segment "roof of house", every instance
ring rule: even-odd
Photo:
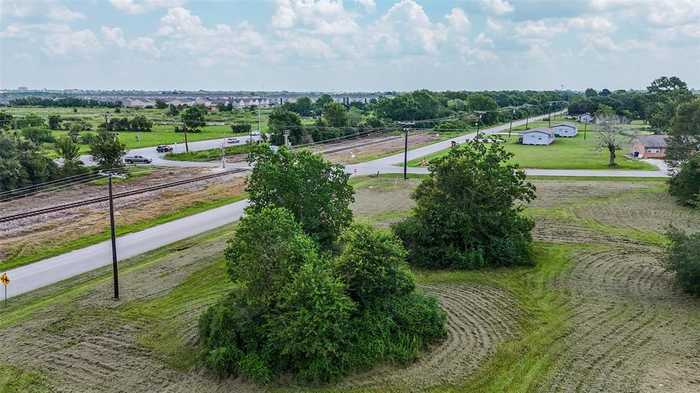
[[[653,148],[667,148],[667,135],[648,135],[646,136],[640,136],[636,138],[637,142],[642,144],[646,147]]]
[[[522,135],[526,134],[535,133],[545,133],[551,136],[554,136],[554,132],[552,129],[546,128],[535,128],[521,132]]]
[[[566,126],[574,128],[576,128],[576,125],[572,123],[565,122],[563,123],[559,123],[552,125],[552,127],[561,126]]]

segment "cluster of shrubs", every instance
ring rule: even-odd
[[[332,381],[352,371],[369,368],[381,362],[408,362],[415,359],[423,348],[446,337],[446,316],[435,299],[416,291],[414,279],[405,262],[406,252],[399,239],[387,231],[352,223],[352,213],[349,206],[353,199],[353,192],[342,166],[331,164],[308,151],[292,152],[283,147],[276,155],[263,145],[250,157],[254,168],[248,187],[251,203],[226,251],[228,276],[237,284],[237,289],[202,315],[199,326],[203,362],[221,376],[243,376],[258,382],[269,382],[283,375],[291,375],[301,381],[316,383]]]
[[[700,233],[687,234],[679,230],[672,228],[667,235],[670,240],[667,250],[666,262],[668,270],[675,273],[677,282],[682,289],[693,295],[700,296]]]
[[[105,128],[108,131],[126,131],[149,132],[152,130],[153,122],[148,119],[142,115],[138,115],[129,120],[127,117],[119,118],[112,118],[106,123]]]

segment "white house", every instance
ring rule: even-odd
[[[560,123],[554,125],[551,127],[556,137],[575,137],[577,134],[577,128],[575,124],[569,123]]]
[[[593,116],[589,113],[585,113],[577,116],[577,120],[581,122],[588,123],[592,123],[594,120],[594,116]]]
[[[519,139],[519,143],[526,145],[548,145],[554,142],[555,135],[552,129],[546,128],[536,128],[534,129],[528,130],[521,133]]]

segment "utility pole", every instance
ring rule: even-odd
[[[584,140],[586,140],[587,134],[587,126],[588,122],[584,122]]]
[[[185,125],[183,125],[184,136],[186,148],[186,152],[189,152],[188,143],[187,130],[187,126]]]
[[[290,132],[289,130],[285,130],[283,131],[284,141],[284,146],[287,147],[289,146],[289,136]]]
[[[552,102],[549,103],[548,120],[548,128],[551,128],[551,110]]]
[[[225,160],[225,153],[224,144],[222,141],[221,146],[221,158],[222,168],[224,168],[226,167]]]
[[[119,299],[118,268],[117,259],[116,239],[115,226],[114,210],[113,197],[113,193],[112,180],[113,174],[109,173],[108,177],[109,193],[109,208],[110,218],[111,240],[112,254],[114,297],[115,301]]]
[[[403,126],[404,136],[405,137],[404,144],[404,171],[403,169],[404,180],[407,180],[407,164],[408,140],[409,126],[411,126],[415,124],[416,123],[412,121],[410,122],[398,122]]]
[[[477,123],[476,138],[478,139],[480,131],[480,124],[482,117],[485,112],[481,111],[477,111],[478,117]]]
[[[515,108],[512,108],[510,123],[509,128],[508,140],[510,141],[511,137],[512,129],[513,120],[515,111]]]

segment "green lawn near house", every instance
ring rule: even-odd
[[[585,133],[583,123],[576,123],[578,127],[578,136],[571,138],[565,138],[557,137],[553,144],[546,146],[522,145],[518,143],[519,133],[525,130],[525,126],[514,127],[512,135],[508,138],[507,131],[499,135],[505,139],[506,149],[514,154],[513,161],[517,163],[524,168],[547,169],[611,169],[608,165],[609,152],[598,148],[599,134],[595,125],[588,125]],[[628,158],[624,156],[629,153],[633,136],[637,134],[645,133],[645,125],[634,124],[622,126],[624,130],[619,139],[622,149],[617,152],[617,166],[613,169],[640,170],[655,170],[658,168],[648,163]],[[409,161],[409,166],[423,166],[430,160],[447,154],[448,150],[444,150],[428,156]],[[548,126],[548,121],[538,121],[529,123],[528,129]],[[552,126],[557,122],[552,121]]]

